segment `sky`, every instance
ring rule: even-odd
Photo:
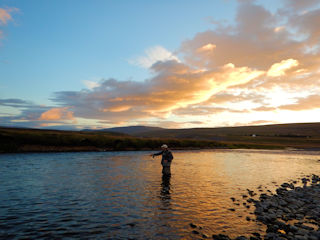
[[[272,0],[268,1],[240,0],[173,0],[154,1],[140,0],[135,1],[123,0],[67,0],[44,1],[38,0],[0,0],[0,126],[63,129],[103,128],[140,125],[170,128],[185,128],[239,126],[307,122],[320,122],[320,0]]]

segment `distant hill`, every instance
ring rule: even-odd
[[[255,126],[212,128],[172,129],[167,129],[152,127],[140,126],[122,127],[91,131],[66,131],[35,129],[11,128],[0,127],[0,152],[39,152],[62,151],[95,151],[144,150],[157,149],[164,143],[168,144],[170,148],[175,149],[228,148],[258,148],[269,149],[290,148],[316,150],[320,150],[320,123],[300,123],[298,124],[286,124]]]
[[[17,128],[0,127],[0,153],[17,152],[57,152],[80,151],[112,151],[135,150],[151,150],[158,149],[162,145],[164,140],[162,139],[139,138],[116,132],[92,131],[70,131]],[[165,142],[169,144],[173,149],[197,149],[236,148],[244,147],[251,148],[270,148],[270,146],[265,146],[257,144],[241,145],[230,145],[223,143],[219,143],[215,141],[209,141],[177,139],[166,139]],[[272,146],[271,148],[280,148],[277,146]]]
[[[320,123],[296,123],[294,124],[279,124],[271,125],[249,126],[232,127],[210,128],[202,128],[180,129],[165,129],[140,132],[139,135],[145,137],[185,138],[200,139],[211,139],[227,136],[251,136],[251,135],[275,137],[320,137]]]
[[[211,128],[176,129],[165,129],[140,133],[131,135],[148,138],[168,138],[181,139],[204,140],[211,140],[223,142],[242,144],[254,143],[255,144],[268,144],[273,145],[275,144],[288,147],[301,148],[320,149],[320,123],[299,123],[295,124],[278,124],[274,125],[252,126],[233,127]]]
[[[100,131],[111,132],[122,133],[132,135],[139,135],[144,133],[145,132],[159,131],[164,129],[163,128],[157,127],[139,126],[128,126],[126,127],[121,127],[109,128],[100,130]]]

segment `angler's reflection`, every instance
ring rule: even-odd
[[[170,184],[171,174],[163,174],[162,177],[161,190],[160,194],[160,198],[162,201],[164,206],[169,206],[170,204],[171,197],[170,194]]]

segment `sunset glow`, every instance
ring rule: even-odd
[[[100,128],[135,125],[162,126],[170,128],[232,126],[301,122],[320,122],[320,41],[319,26],[320,6],[317,1],[307,1],[303,4],[288,0],[270,1],[269,5],[262,1],[205,1],[200,4],[195,1],[188,4],[163,2],[161,6],[154,3],[143,4],[107,2],[86,3],[82,1],[71,1],[64,6],[64,1],[40,2],[32,0],[27,4],[16,0],[0,6],[0,67],[1,71],[0,90],[0,125],[37,128],[50,127],[67,129]],[[61,9],[61,16],[47,13],[48,9]],[[196,15],[192,10],[198,6]]]

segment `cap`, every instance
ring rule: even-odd
[[[164,144],[160,147],[163,148],[167,148],[169,147],[165,144]]]

